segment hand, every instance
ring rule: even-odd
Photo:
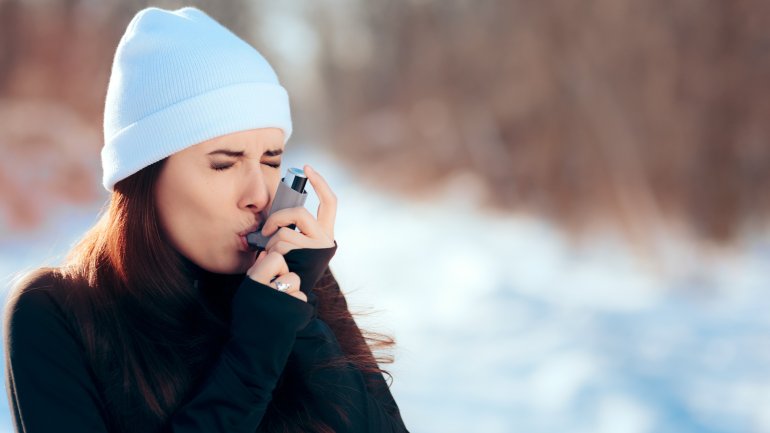
[[[278,253],[284,255],[292,250],[305,248],[316,249],[334,247],[334,227],[336,215],[337,203],[336,196],[321,175],[312,169],[309,165],[305,165],[304,170],[318,196],[320,201],[317,212],[317,219],[312,216],[308,210],[303,207],[296,207],[279,210],[272,214],[265,222],[262,229],[262,235],[267,236],[273,235],[265,247],[265,251]],[[301,232],[285,227],[293,223],[299,228]]]
[[[282,255],[276,252],[267,253],[266,251],[262,251],[257,257],[256,261],[247,272],[248,277],[264,285],[275,288],[274,282],[278,281],[292,284],[284,293],[306,302],[308,297],[300,290],[301,286],[301,279],[296,273],[290,272],[287,264]]]

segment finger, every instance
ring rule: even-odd
[[[337,203],[337,197],[331,189],[325,179],[309,165],[305,165],[304,168],[306,175],[310,181],[319,198],[319,204],[317,212],[317,219],[320,224],[333,240],[334,225],[336,217]]]
[[[289,288],[284,291],[283,293],[294,297],[303,301],[303,302],[307,302],[307,298],[305,294],[300,290],[301,284],[301,279],[297,274],[293,272],[289,272],[289,273],[282,275],[278,278],[276,278],[276,282],[278,281],[291,284]],[[273,286],[275,287],[275,282],[273,282]]]
[[[288,266],[285,261],[282,254],[274,252],[263,251],[260,255],[259,263],[255,263],[247,272],[248,276],[254,280],[262,283],[268,285],[278,276],[285,274],[289,272]]]
[[[305,207],[294,207],[279,210],[270,215],[266,221],[262,229],[263,236],[270,236],[280,227],[285,227],[291,224],[295,224],[303,234],[312,238],[318,238],[323,233],[325,238],[326,233],[317,221]]]
[[[301,282],[300,277],[295,272],[289,272],[283,275],[282,275],[273,282],[273,286],[275,287],[275,282],[279,281],[285,283],[291,284],[290,288],[286,290],[286,293],[293,292],[291,291],[299,290]]]
[[[288,293],[292,296],[303,301],[303,302],[307,302],[307,296],[303,293],[304,292],[299,291],[290,293]]]
[[[282,241],[288,242],[294,244],[298,248],[309,248],[313,246],[310,238],[296,231],[286,227],[281,227],[273,235],[265,246],[265,250],[271,250],[272,248],[277,242]]]
[[[271,274],[270,278],[273,279],[272,277],[278,275],[278,276],[283,275],[289,272],[288,266],[285,261],[283,255],[277,252],[273,251],[267,251],[267,255],[265,257],[265,266]]]
[[[278,270],[277,274],[282,275],[289,272],[289,267],[286,263],[286,260],[283,259],[283,254],[280,254],[268,252],[266,257],[265,255],[265,260],[270,260],[270,263],[274,265]]]
[[[279,254],[283,256],[293,249],[297,249],[296,245],[285,241],[279,241],[270,247],[270,251]]]

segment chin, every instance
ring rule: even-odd
[[[250,263],[241,259],[224,262],[207,263],[199,266],[209,272],[220,274],[245,274],[248,269],[250,268],[254,261],[253,257]]]
[[[247,255],[239,255],[238,259],[233,263],[232,263],[227,266],[223,266],[221,271],[218,273],[227,274],[245,274],[248,270],[254,263],[256,259],[256,254],[249,254]]]

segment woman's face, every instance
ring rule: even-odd
[[[281,176],[281,154],[284,149],[283,130],[276,128],[262,128],[225,135],[191,146],[168,157],[162,169],[155,190],[156,204],[162,226],[173,247],[191,261],[207,271],[226,274],[245,273],[255,260],[257,254],[245,248],[245,233],[256,230],[265,220]]]

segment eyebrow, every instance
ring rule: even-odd
[[[227,149],[219,149],[208,153],[207,155],[211,155],[220,154],[232,157],[240,158],[244,156],[244,151],[235,151]],[[283,154],[283,149],[275,149],[273,150],[267,150],[262,154],[268,156],[278,156]]]

